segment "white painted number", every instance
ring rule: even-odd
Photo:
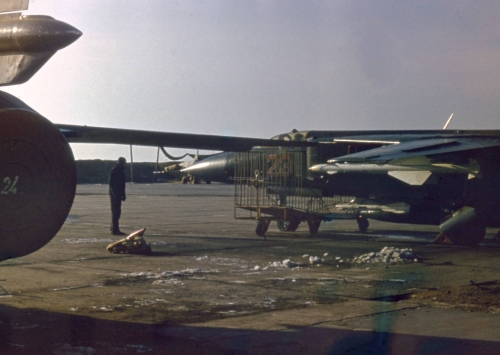
[[[10,177],[6,177],[2,180],[5,185],[0,194],[6,195],[10,193],[15,194],[17,193],[17,189],[16,185],[18,181],[19,176],[15,176],[14,180],[13,181]]]

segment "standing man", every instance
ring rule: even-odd
[[[121,232],[119,228],[119,219],[121,215],[121,203],[126,200],[125,189],[125,172],[124,174],[126,160],[123,156],[118,159],[117,165],[110,171],[109,176],[109,192],[111,205],[112,219],[111,230],[111,234],[116,235],[125,235],[125,233]]]

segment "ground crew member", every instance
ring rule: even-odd
[[[109,191],[111,206],[112,217],[111,230],[111,234],[116,235],[125,235],[125,233],[121,232],[119,228],[119,219],[121,215],[121,203],[126,200],[125,189],[125,175],[124,171],[125,169],[126,159],[121,156],[118,160],[117,165],[110,171],[109,176]]]

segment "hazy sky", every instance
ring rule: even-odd
[[[57,53],[28,83],[6,89],[55,123],[60,123],[162,131],[259,137],[268,137],[294,129],[441,129],[451,113],[456,113],[449,128],[500,129],[500,1],[455,0],[381,1],[205,0],[195,1],[35,0],[25,14],[45,14],[70,24],[82,31],[83,35],[77,42]],[[129,146],[72,144],[76,159],[115,159],[121,155],[129,157]],[[155,161],[157,149],[134,147],[134,159],[138,161]]]

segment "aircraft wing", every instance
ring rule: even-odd
[[[473,136],[465,137],[455,136],[457,137],[435,138],[416,140],[381,147],[332,159],[327,162],[332,163],[362,163],[366,162],[375,163],[387,163],[393,160],[411,158],[419,156],[432,156],[466,151],[500,146],[500,137],[496,136],[489,137],[487,136]]]
[[[209,150],[232,151],[247,151],[256,146],[261,146],[304,147],[317,145],[318,143],[299,141],[288,141],[268,139],[238,137],[211,135],[178,133],[109,128],[55,124],[70,143],[118,144],[163,147],[183,148]]]

